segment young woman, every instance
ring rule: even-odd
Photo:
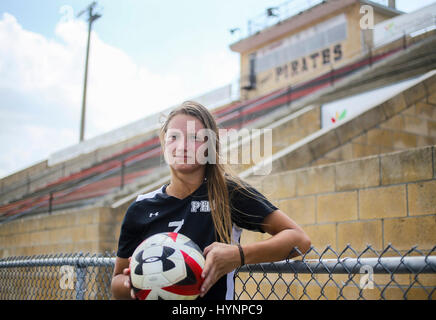
[[[191,238],[203,251],[206,260],[202,275],[203,281],[201,289],[200,299],[227,300],[233,299],[234,290],[233,275],[234,270],[243,264],[251,264],[278,261],[298,255],[293,249],[297,247],[302,254],[310,248],[310,240],[303,230],[290,218],[271,203],[255,189],[231,174],[226,165],[221,163],[219,134],[216,122],[210,112],[197,102],[187,101],[170,113],[161,130],[160,138],[166,162],[170,165],[171,182],[145,195],[140,195],[127,211],[122,224],[117,255],[112,282],[112,292],[115,299],[135,299],[129,278],[129,260],[136,247],[146,238],[156,233],[165,232],[178,232]],[[240,246],[239,241],[241,228],[268,233],[272,236],[266,240]]]

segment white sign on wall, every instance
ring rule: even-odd
[[[321,106],[321,122],[322,128],[327,128],[348,120],[380,104],[403,91],[418,82],[422,81],[421,77],[414,77],[414,78],[403,81],[397,83],[349,97],[330,102]]]

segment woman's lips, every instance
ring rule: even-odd
[[[184,162],[195,161],[195,158],[194,157],[186,156],[188,155],[182,156],[175,156],[177,155],[173,156],[175,158],[173,159],[183,160]]]

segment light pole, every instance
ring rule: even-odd
[[[97,4],[96,2],[92,2],[88,7],[80,12],[76,17],[80,17],[83,13],[88,12],[88,33],[87,46],[85,66],[84,84],[82,104],[81,118],[80,133],[80,142],[84,140],[85,123],[86,103],[87,84],[88,68],[90,42],[92,23],[102,16],[98,13],[94,14],[93,12],[94,8]]]

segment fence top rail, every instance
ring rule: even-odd
[[[253,265],[246,265],[240,268],[238,272],[267,273],[298,273],[309,274],[313,273],[322,274],[352,274],[361,273],[361,268],[370,267],[373,274],[389,274],[393,273],[400,274],[436,273],[436,256],[421,256],[419,257],[392,257],[370,258],[348,258],[326,259],[287,260],[273,263],[264,263]]]
[[[0,260],[0,268],[8,268],[31,267],[56,266],[62,266],[66,265],[75,266],[79,268],[94,267],[113,267],[115,264],[115,257],[83,256],[67,256],[63,257],[21,257],[17,259],[10,259]]]
[[[374,274],[383,274],[398,273],[403,274],[432,273],[436,273],[436,255],[430,256],[396,257],[362,258],[351,258],[321,259],[285,260],[273,263],[265,263],[250,265],[246,265],[238,269],[238,272],[267,273],[299,273],[308,274],[312,273],[323,274],[352,274],[361,273],[362,268],[369,267]],[[114,267],[116,257],[113,256],[57,256],[15,257],[0,260],[0,268],[38,267],[47,266],[60,266],[67,265],[74,266],[78,268],[95,267]]]

